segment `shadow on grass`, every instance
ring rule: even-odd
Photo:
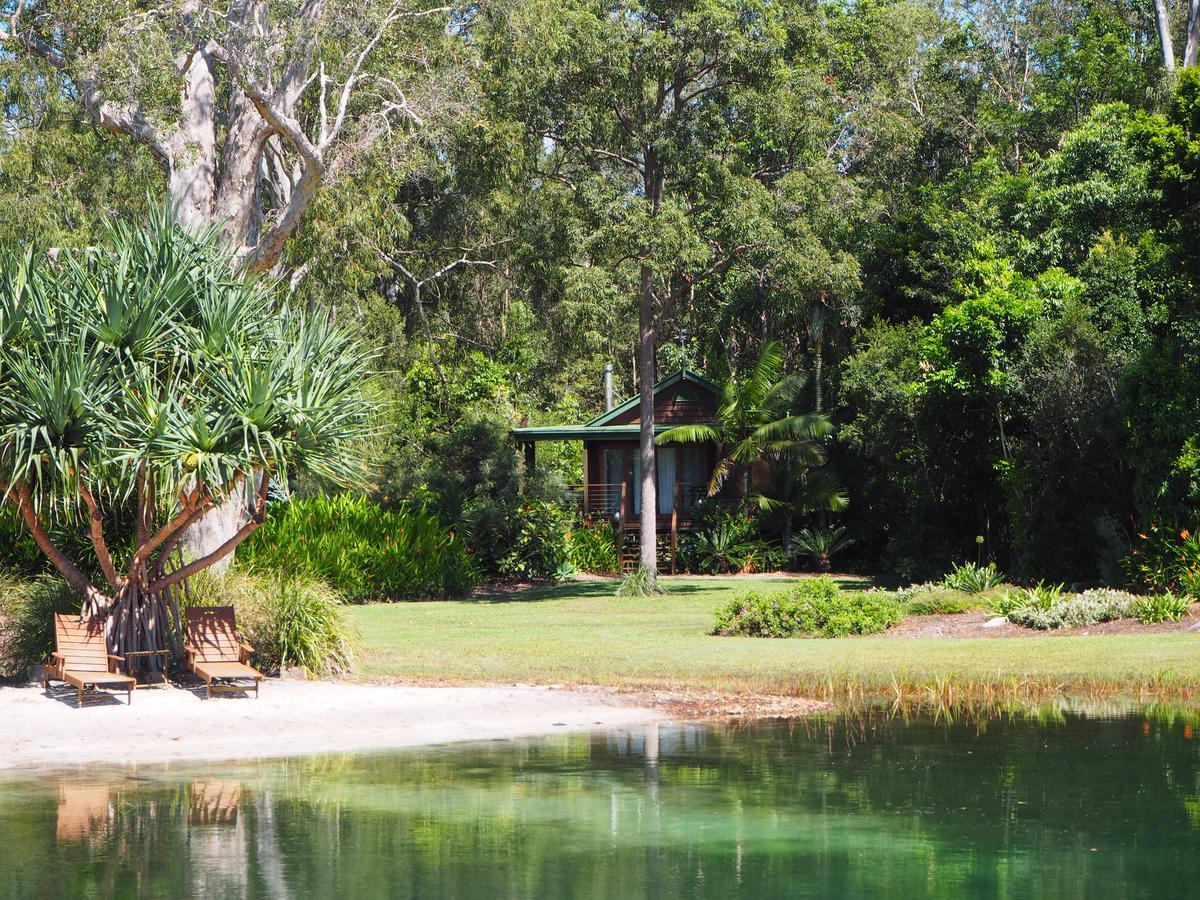
[[[592,580],[508,588],[494,586],[483,588],[480,593],[468,598],[462,598],[460,602],[492,604],[598,599],[615,597],[620,581],[617,577]],[[778,577],[700,576],[664,576],[659,583],[666,597],[749,590],[772,591],[785,589],[797,580],[784,574]],[[871,580],[864,578],[839,578],[838,582],[843,590],[863,590],[871,586]]]

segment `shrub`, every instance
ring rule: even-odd
[[[79,613],[81,606],[79,598],[62,579],[43,575],[35,580],[23,582],[0,576],[0,677],[20,677],[32,666],[43,662],[54,649],[55,644],[54,613]]]
[[[487,498],[476,499],[467,505],[462,516],[464,536],[471,547],[480,570],[489,575],[509,576],[528,580],[553,579],[569,559],[568,536],[572,518],[565,508],[551,501],[530,497],[519,497],[512,501]]]
[[[949,589],[961,591],[970,594],[979,593],[998,586],[1003,583],[1005,576],[999,571],[994,563],[990,563],[986,566],[980,566],[969,562],[963,565],[952,564],[952,570],[943,578],[942,586]]]
[[[1138,535],[1138,542],[1125,561],[1131,580],[1135,586],[1152,593],[1183,593],[1200,600],[1200,530],[1183,529],[1177,530],[1152,526],[1147,532]]]
[[[996,615],[1007,617],[1018,610],[1023,609],[1026,605],[1022,592],[1006,591],[989,598],[986,602],[987,608]]]
[[[916,597],[903,605],[906,614],[918,616],[941,614],[957,614],[964,613],[978,607],[978,603],[969,596],[965,596],[959,592],[943,591],[935,593],[931,593]]]
[[[705,504],[698,515],[706,524],[703,530],[685,535],[681,540],[680,557],[686,571],[707,574],[724,574],[736,572],[769,571],[782,567],[788,558],[779,542],[763,538],[760,533],[758,520],[752,515],[742,512],[730,512],[715,504]]]
[[[596,523],[588,517],[567,533],[567,544],[569,561],[576,570],[598,574],[614,574],[619,571],[620,563],[615,531],[611,523],[607,522]]]
[[[1010,612],[1007,617],[1014,623],[1041,630],[1086,626],[1128,617],[1131,613],[1137,598],[1118,590],[1099,589],[1087,591],[1066,599],[1061,599],[1047,605],[1029,604]]]
[[[1041,581],[1032,588],[1023,589],[1019,594],[1024,606],[1036,608],[1042,610],[1049,610],[1061,601],[1064,585],[1048,585]]]
[[[1189,613],[1189,605],[1186,598],[1169,593],[1146,596],[1138,599],[1132,605],[1132,615],[1144,624],[1152,624],[1177,621]]]
[[[717,610],[713,635],[743,635],[761,637],[792,637],[800,635],[839,637],[851,634],[869,634],[883,631],[900,621],[902,614],[901,606],[894,595],[883,592],[854,593],[841,591],[831,578],[819,578],[804,581],[786,593],[763,596],[751,591],[734,598]]]
[[[207,576],[203,573],[190,581],[185,596],[187,606],[229,604],[235,606],[240,637],[256,649],[255,664],[265,670],[289,667],[302,667],[312,675],[337,675],[349,672],[353,667],[357,638],[354,628],[343,615],[341,597],[325,583],[307,576],[290,577],[277,573],[267,576],[231,573],[223,578]]]
[[[351,602],[465,595],[478,583],[478,575],[465,545],[458,535],[445,528],[436,516],[419,507],[401,506],[388,511],[360,496],[344,494],[334,497],[313,496],[273,506],[265,523],[239,549],[238,560],[248,571],[308,576],[325,582]]]

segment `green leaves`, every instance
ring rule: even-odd
[[[28,482],[39,506],[74,508],[76,470],[85,465],[94,489],[111,496],[128,496],[144,463],[157,490],[159,507],[169,510],[184,487],[197,483],[218,496],[240,477],[262,469],[284,478],[294,468],[343,485],[362,479],[355,446],[369,434],[370,354],[325,317],[273,306],[269,285],[237,276],[209,238],[189,235],[169,224],[161,213],[147,231],[113,223],[101,248],[61,252],[53,262],[37,252],[0,252],[0,483]]]

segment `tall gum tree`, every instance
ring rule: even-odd
[[[740,237],[721,233],[696,183],[711,177],[719,184],[706,198],[740,196],[719,171],[719,155],[712,152],[730,130],[721,120],[730,91],[750,84],[766,72],[773,43],[781,35],[773,3],[726,1],[700,5],[680,2],[621,3],[615,7],[589,0],[543,1],[519,4],[491,34],[493,77],[510,82],[511,113],[523,120],[544,151],[545,178],[567,181],[595,220],[585,253],[602,263],[637,301],[638,327],[636,367],[639,390],[641,506],[640,562],[654,591],[657,577],[655,511],[658,507],[653,395],[660,324],[705,281],[726,270],[746,247]]]

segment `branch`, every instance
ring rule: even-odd
[[[128,136],[147,146],[157,159],[164,164],[170,164],[170,154],[165,140],[156,127],[146,119],[138,104],[117,104],[106,101],[96,81],[81,74],[68,72],[69,60],[51,45],[35,34],[18,27],[19,20],[25,8],[25,0],[19,0],[12,14],[8,17],[7,28],[0,32],[0,44],[14,42],[41,59],[55,70],[68,76],[77,91],[77,99],[97,127]]]
[[[45,530],[34,508],[27,485],[21,481],[14,487],[18,500],[18,510],[37,545],[73,588],[97,608],[102,608],[108,605],[107,598],[92,585],[89,580],[77,566],[59,550]],[[6,486],[0,485],[5,488],[4,494],[12,493],[12,489]],[[98,604],[97,598],[105,602]]]
[[[179,583],[218,562],[229,554],[264,522],[270,478],[270,474],[264,469],[261,473],[261,481],[257,495],[256,508],[253,517],[232,536],[219,547],[210,553],[167,574],[150,585],[147,592],[153,594],[165,588]]]
[[[103,516],[95,499],[89,488],[83,483],[82,479],[78,479],[79,491],[88,509],[89,517],[89,536],[104,575],[114,590],[119,592],[124,587],[124,580],[119,577],[116,571],[114,563],[103,533]]]

